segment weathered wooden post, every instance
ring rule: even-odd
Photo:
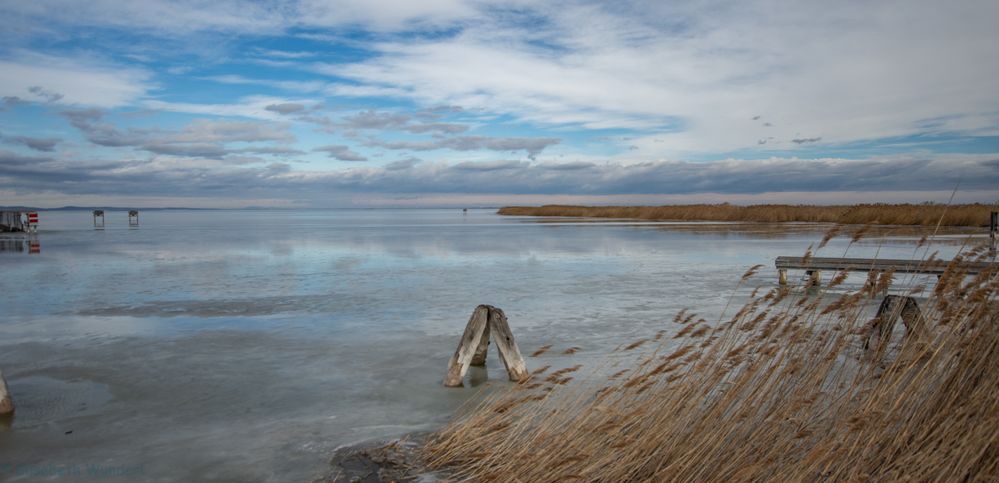
[[[495,340],[500,357],[508,373],[509,380],[514,381],[521,381],[527,379],[529,375],[524,360],[516,344],[511,330],[509,326],[504,312],[500,308],[490,307],[489,316],[490,333],[493,340]]]
[[[139,227],[139,214],[138,210],[131,210],[128,212],[129,220],[129,227]]]
[[[500,357],[506,368],[510,381],[520,381],[526,379],[529,375],[523,358],[516,344],[505,315],[501,309],[487,305],[479,305],[473,312],[461,338],[458,347],[449,362],[447,374],[443,384],[448,387],[461,386],[463,378],[471,365],[484,365],[490,338],[494,339]]]
[[[996,247],[997,239],[997,231],[999,231],[999,212],[992,211],[990,215],[990,237],[991,247],[994,251]]]
[[[871,332],[864,342],[864,348],[868,349],[871,336],[877,335],[880,345],[889,339],[897,319],[901,317],[906,330],[906,336],[913,334],[919,334],[923,331],[921,311],[915,299],[909,296],[887,295],[880,305],[877,313],[871,324]]]
[[[809,279],[809,286],[813,287],[817,287],[821,285],[820,270],[807,270],[806,273]]]
[[[0,416],[6,415],[14,412],[14,407],[13,402],[8,390],[6,381],[3,376],[2,371],[0,371]]]
[[[93,210],[93,221],[95,229],[103,229],[105,225],[104,212],[103,210]]]
[[[780,269],[778,270],[779,280],[779,285],[787,285],[787,270],[785,269]]]

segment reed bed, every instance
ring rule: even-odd
[[[656,333],[619,348],[597,367],[538,368],[531,378],[469,410],[431,438],[422,450],[429,466],[458,480],[523,481],[999,481],[999,307],[996,301],[999,277],[995,268],[970,277],[952,268],[932,287],[909,286],[904,293],[918,297],[922,315],[917,325],[872,337],[873,315],[871,293],[886,290],[892,274],[873,275],[855,292],[839,286],[847,275],[835,274],[821,292],[810,287],[781,287],[754,293],[743,307],[713,324],[683,310]],[[986,260],[985,246],[963,250],[956,260]],[[622,371],[613,361],[631,360]],[[754,277],[755,266],[742,279]]]
[[[501,208],[498,213],[502,215],[611,218],[668,221],[785,222],[814,222],[848,224],[905,225],[935,226],[939,223],[944,226],[962,226],[973,227],[988,226],[990,211],[997,211],[997,205],[977,204],[946,205],[942,204],[869,204],[826,206],[804,205],[783,205],[773,204],[740,206],[725,204],[668,205],[662,206],[592,206],[546,205],[538,207],[511,206]]]

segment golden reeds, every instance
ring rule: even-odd
[[[677,221],[817,222],[847,224],[949,226],[961,226],[976,227],[988,225],[990,212],[999,209],[996,205],[976,204],[949,205],[928,203],[922,204],[870,204],[823,206],[811,205],[781,205],[773,204],[740,206],[727,204],[705,204],[650,206],[593,206],[547,205],[536,207],[513,206],[500,208],[499,215],[582,217]]]
[[[712,325],[683,310],[672,321],[678,337],[642,338],[613,353],[615,358],[635,358],[632,367],[611,374],[605,366],[586,371],[577,364],[534,379],[487,400],[430,438],[423,451],[428,464],[456,480],[543,481],[999,481],[999,274],[993,269],[973,277],[955,271],[945,273],[928,299],[919,302],[922,313],[918,337],[887,333],[871,351],[862,348],[871,330],[872,304],[869,291],[884,289],[891,274],[876,275],[856,292],[805,294],[776,288],[762,298],[752,298],[734,317]],[[984,250],[969,250],[964,259],[985,260]]]

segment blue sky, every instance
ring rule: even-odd
[[[744,1],[639,2],[341,1],[38,1],[0,4],[0,166],[0,205],[85,205],[226,207],[469,206],[550,203],[603,203],[945,201],[956,187],[959,201],[997,202],[999,195],[999,6],[995,1],[799,2]]]

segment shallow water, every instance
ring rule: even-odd
[[[447,389],[440,385],[448,359],[474,306],[483,302],[504,308],[524,355],[547,343],[555,348],[540,358],[528,358],[528,367],[598,361],[619,344],[674,327],[671,320],[679,309],[689,308],[714,321],[728,305],[733,312],[753,287],[775,286],[774,256],[799,255],[829,227],[809,224],[691,224],[499,217],[491,210],[456,210],[142,211],[140,228],[128,228],[126,212],[108,212],[105,230],[93,230],[89,212],[43,212],[38,236],[0,235],[0,362],[19,411],[12,420],[0,423],[0,480],[103,480],[112,476],[134,481],[301,481],[322,473],[333,450],[342,445],[439,427],[459,406],[480,394],[507,386],[501,363],[490,353],[488,374],[476,374],[475,388]],[[920,257],[919,230],[877,230],[857,244],[837,238],[816,255],[897,258]],[[968,238],[963,231],[937,237],[932,249],[949,258]],[[740,276],[753,264],[765,265],[756,277],[739,286]],[[858,274],[844,288],[857,288],[864,278]],[[560,351],[575,345],[581,352],[566,356]]]

